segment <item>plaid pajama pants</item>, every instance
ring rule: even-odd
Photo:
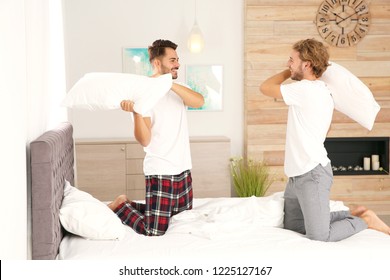
[[[167,231],[169,223],[170,217],[185,210],[192,209],[193,192],[192,191],[192,179],[190,171],[188,170],[178,175],[151,175],[145,176],[146,190],[145,204],[133,202],[127,202],[120,204],[114,212],[116,213],[123,223],[133,228],[137,233],[149,236],[157,236],[162,235]]]

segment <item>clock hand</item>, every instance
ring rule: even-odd
[[[344,20],[344,18],[337,14],[333,12],[331,13],[337,17],[342,18],[340,19]]]
[[[360,11],[354,11],[356,12],[352,14],[338,22],[336,20],[336,23],[337,25],[342,22],[353,16],[359,12]]]

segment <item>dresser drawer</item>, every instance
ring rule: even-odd
[[[145,200],[145,190],[127,190],[126,194],[129,199],[132,200]]]
[[[137,174],[143,174],[143,159],[129,159],[129,157],[126,161],[126,174],[130,175]]]
[[[132,144],[127,144],[126,147],[126,158],[139,158],[143,159],[145,157],[145,153],[142,146],[140,144],[136,143]]]
[[[138,175],[127,175],[126,178],[126,189],[127,191],[132,190],[145,190],[145,176],[140,174]]]
[[[125,144],[90,144],[76,143],[75,147],[76,157],[76,173],[77,175],[76,186],[80,189],[91,194],[96,198],[102,201],[110,201],[126,191],[126,177]]]

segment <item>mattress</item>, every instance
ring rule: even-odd
[[[314,260],[328,259],[337,260],[360,260],[361,256],[373,260],[389,259],[388,254],[390,250],[390,237],[380,232],[368,229],[339,242],[325,242],[309,240],[299,233],[283,229],[283,193],[276,193],[267,197],[231,198],[211,198],[195,199],[193,209],[176,215],[172,217],[169,228],[165,235],[156,237],[148,237],[135,233],[132,229],[125,225],[126,231],[125,237],[120,240],[90,240],[74,235],[68,234],[63,238],[57,259],[64,260],[157,260],[170,259],[203,260],[247,260],[270,258],[281,260],[294,260],[298,259]],[[347,209],[341,201],[330,201],[331,211],[343,210]]]

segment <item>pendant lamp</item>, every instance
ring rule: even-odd
[[[188,47],[191,53],[198,53],[202,51],[204,47],[204,42],[203,35],[198,25],[196,15],[196,0],[195,1],[195,19],[194,24],[190,33],[190,34],[187,44],[188,42]]]

